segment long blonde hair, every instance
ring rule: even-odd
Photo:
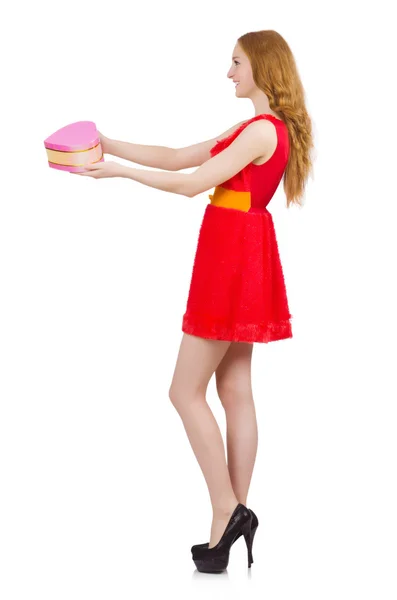
[[[255,83],[268,97],[270,107],[286,124],[289,132],[290,152],[289,159],[283,177],[283,183],[287,201],[287,209],[291,203],[301,205],[306,183],[313,166],[311,152],[313,146],[312,123],[305,106],[305,96],[303,86],[300,79],[294,57],[287,43],[279,33],[273,30],[263,30],[247,33],[238,38],[238,43],[249,58]]]

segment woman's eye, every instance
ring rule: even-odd
[[[235,60],[234,62],[235,64],[239,64],[239,62]]]

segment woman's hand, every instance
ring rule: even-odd
[[[125,166],[119,163],[112,161],[104,161],[85,165],[84,168],[87,171],[72,173],[72,174],[88,176],[95,178],[118,177],[122,177]]]
[[[110,145],[111,139],[105,136],[99,131],[98,132],[99,136],[103,154],[110,154]]]

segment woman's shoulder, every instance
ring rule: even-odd
[[[257,127],[256,122],[260,121],[265,122],[265,125],[260,124],[259,127],[271,128],[269,130],[275,130],[272,126],[267,124],[268,122],[265,115],[261,114],[241,122],[234,127],[230,134],[225,137],[218,139],[216,143],[211,150],[211,155],[216,154],[224,149],[231,144],[242,131],[247,127],[253,123],[255,128]]]

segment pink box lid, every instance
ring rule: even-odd
[[[91,121],[79,121],[61,128],[45,139],[44,144],[46,148],[54,150],[67,151],[75,151],[84,150],[96,146],[100,141],[97,129],[95,123]]]

